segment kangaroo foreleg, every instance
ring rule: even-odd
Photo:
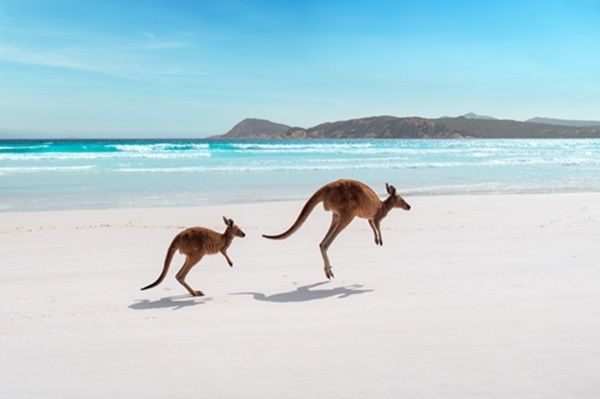
[[[226,259],[230,267],[233,267],[233,261],[229,258],[227,252],[226,254],[226,250],[221,250],[223,251],[220,251]]]
[[[373,221],[375,227],[379,238],[379,245],[382,246],[383,244],[382,234],[380,228],[380,224],[381,220],[377,220],[377,219]]]
[[[373,231],[374,235],[375,244],[378,245],[382,245],[381,234],[379,230],[379,226],[372,220],[368,220],[369,224]]]

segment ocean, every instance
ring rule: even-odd
[[[0,141],[0,211],[9,211],[126,207],[187,206],[298,199],[305,199],[322,184],[340,178],[361,179],[383,195],[385,181],[394,184],[403,196],[454,194],[587,192],[600,191],[600,140],[542,140],[373,140],[249,141],[173,140],[72,140]]]

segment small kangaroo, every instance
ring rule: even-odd
[[[385,200],[381,201],[375,192],[365,184],[354,180],[341,179],[325,185],[315,192],[305,204],[293,225],[286,231],[278,235],[262,235],[269,239],[283,239],[288,237],[298,230],[318,203],[323,202],[324,209],[332,212],[332,220],[328,231],[319,245],[323,259],[325,275],[329,279],[334,277],[327,253],[329,247],[341,231],[348,226],[355,217],[368,219],[369,224],[374,232],[376,245],[383,245],[380,227],[381,220],[386,216],[392,208],[401,208],[408,211],[411,207],[396,191],[395,187],[386,183],[386,190],[389,195]]]
[[[178,233],[169,246],[164,263],[163,269],[157,280],[151,284],[141,289],[142,291],[156,286],[162,282],[168,271],[173,256],[176,250],[187,257],[182,267],[176,275],[177,281],[185,287],[192,296],[204,296],[203,292],[194,290],[184,281],[190,270],[201,260],[204,255],[220,253],[224,255],[230,267],[233,267],[233,263],[226,252],[234,237],[245,237],[245,233],[236,225],[233,220],[223,217],[223,220],[227,227],[223,235],[217,232],[203,227],[190,227]]]

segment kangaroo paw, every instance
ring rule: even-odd
[[[330,279],[335,277],[332,271],[331,267],[327,268],[325,268],[325,274],[328,279]]]

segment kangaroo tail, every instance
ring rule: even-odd
[[[280,234],[276,235],[269,235],[263,234],[262,236],[265,238],[278,240],[287,238],[291,235],[301,227],[317,204],[323,201],[323,189],[320,189],[311,196],[302,209],[299,215],[293,225],[286,231]]]
[[[178,240],[177,236],[171,243],[167,251],[166,257],[165,257],[163,269],[160,275],[156,281],[149,285],[140,289],[144,290],[155,287],[163,281],[167,273],[174,254],[177,249]]]

